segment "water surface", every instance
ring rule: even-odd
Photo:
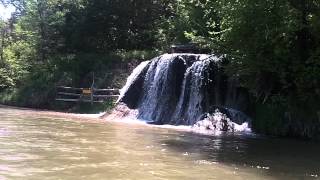
[[[254,137],[255,136],[204,136],[176,130],[133,124],[87,120],[76,118],[63,118],[30,111],[5,108],[0,108],[0,179],[140,179],[179,179],[183,180],[206,179],[291,179],[317,179],[320,172],[320,147],[317,143]]]

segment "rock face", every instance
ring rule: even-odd
[[[121,95],[118,101],[126,104],[129,108],[138,110],[137,118],[141,119],[149,123],[160,124],[185,125],[192,125],[196,124],[203,114],[213,112],[218,109],[228,116],[227,117],[238,124],[248,121],[249,119],[243,112],[248,111],[248,95],[247,91],[240,87],[236,80],[226,76],[221,65],[223,58],[212,55],[202,54],[176,54],[165,54],[149,61],[143,62],[136,68],[128,79],[127,83],[121,91]]]
[[[142,94],[141,87],[143,87],[144,82],[144,78],[149,67],[150,61],[147,61],[143,62],[137,67],[133,70],[132,74],[128,77],[126,85],[121,89],[121,92],[118,102],[120,101],[125,102],[128,107],[132,109],[138,108],[137,107],[138,103]]]

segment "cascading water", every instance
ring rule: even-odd
[[[166,54],[153,61],[150,66],[146,74],[143,89],[144,93],[142,97],[141,103],[139,106],[139,113],[138,118],[143,119],[149,122],[153,122],[159,124],[163,124],[167,123],[171,116],[176,105],[178,98],[177,94],[180,94],[178,87],[180,87],[183,79],[183,74],[186,67],[185,61],[181,58],[172,55]]]
[[[205,79],[204,78],[205,68],[207,68],[209,64],[211,59],[206,59],[204,60],[196,61],[192,66],[187,69],[183,81],[182,92],[180,96],[179,101],[177,106],[172,120],[171,119],[172,124],[178,124],[189,125],[194,123],[200,115],[204,112],[204,108],[202,104],[204,100],[205,93],[203,92],[203,88]]]
[[[215,113],[217,108],[232,121],[236,123],[241,124],[250,120],[242,111],[246,111],[248,109],[247,105],[248,97],[246,92],[239,85],[236,80],[226,76],[221,65],[223,61],[221,57],[204,54],[176,54],[165,54],[155,58],[150,61],[142,62],[133,72],[128,79],[127,83],[122,90],[118,102],[126,104],[131,109],[136,109],[138,112],[136,117],[149,123],[160,124],[185,125],[195,125],[198,121],[202,120],[203,115],[209,113]]]
[[[127,102],[128,107],[131,108],[135,108],[137,100],[138,101],[139,100],[141,92],[140,86],[144,85],[143,84],[144,78],[143,78],[145,74],[148,67],[149,67],[150,61],[145,61],[143,62],[133,70],[132,74],[128,77],[126,85],[121,89],[119,98],[118,98],[117,102],[118,104],[120,100],[123,101]]]

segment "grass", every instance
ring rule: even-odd
[[[115,104],[113,100],[109,100],[102,103],[93,103],[95,104],[81,102],[79,103],[78,103],[70,109],[69,108],[69,112],[83,114],[95,114],[103,112],[107,112],[111,111],[114,107]]]

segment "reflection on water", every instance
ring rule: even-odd
[[[216,137],[202,136],[176,130],[130,124],[93,122],[40,116],[24,110],[17,110],[0,108],[0,179],[184,179],[291,179],[316,179],[320,171],[320,158],[318,154],[320,147],[317,143],[288,140],[268,139],[240,136],[224,136]]]

